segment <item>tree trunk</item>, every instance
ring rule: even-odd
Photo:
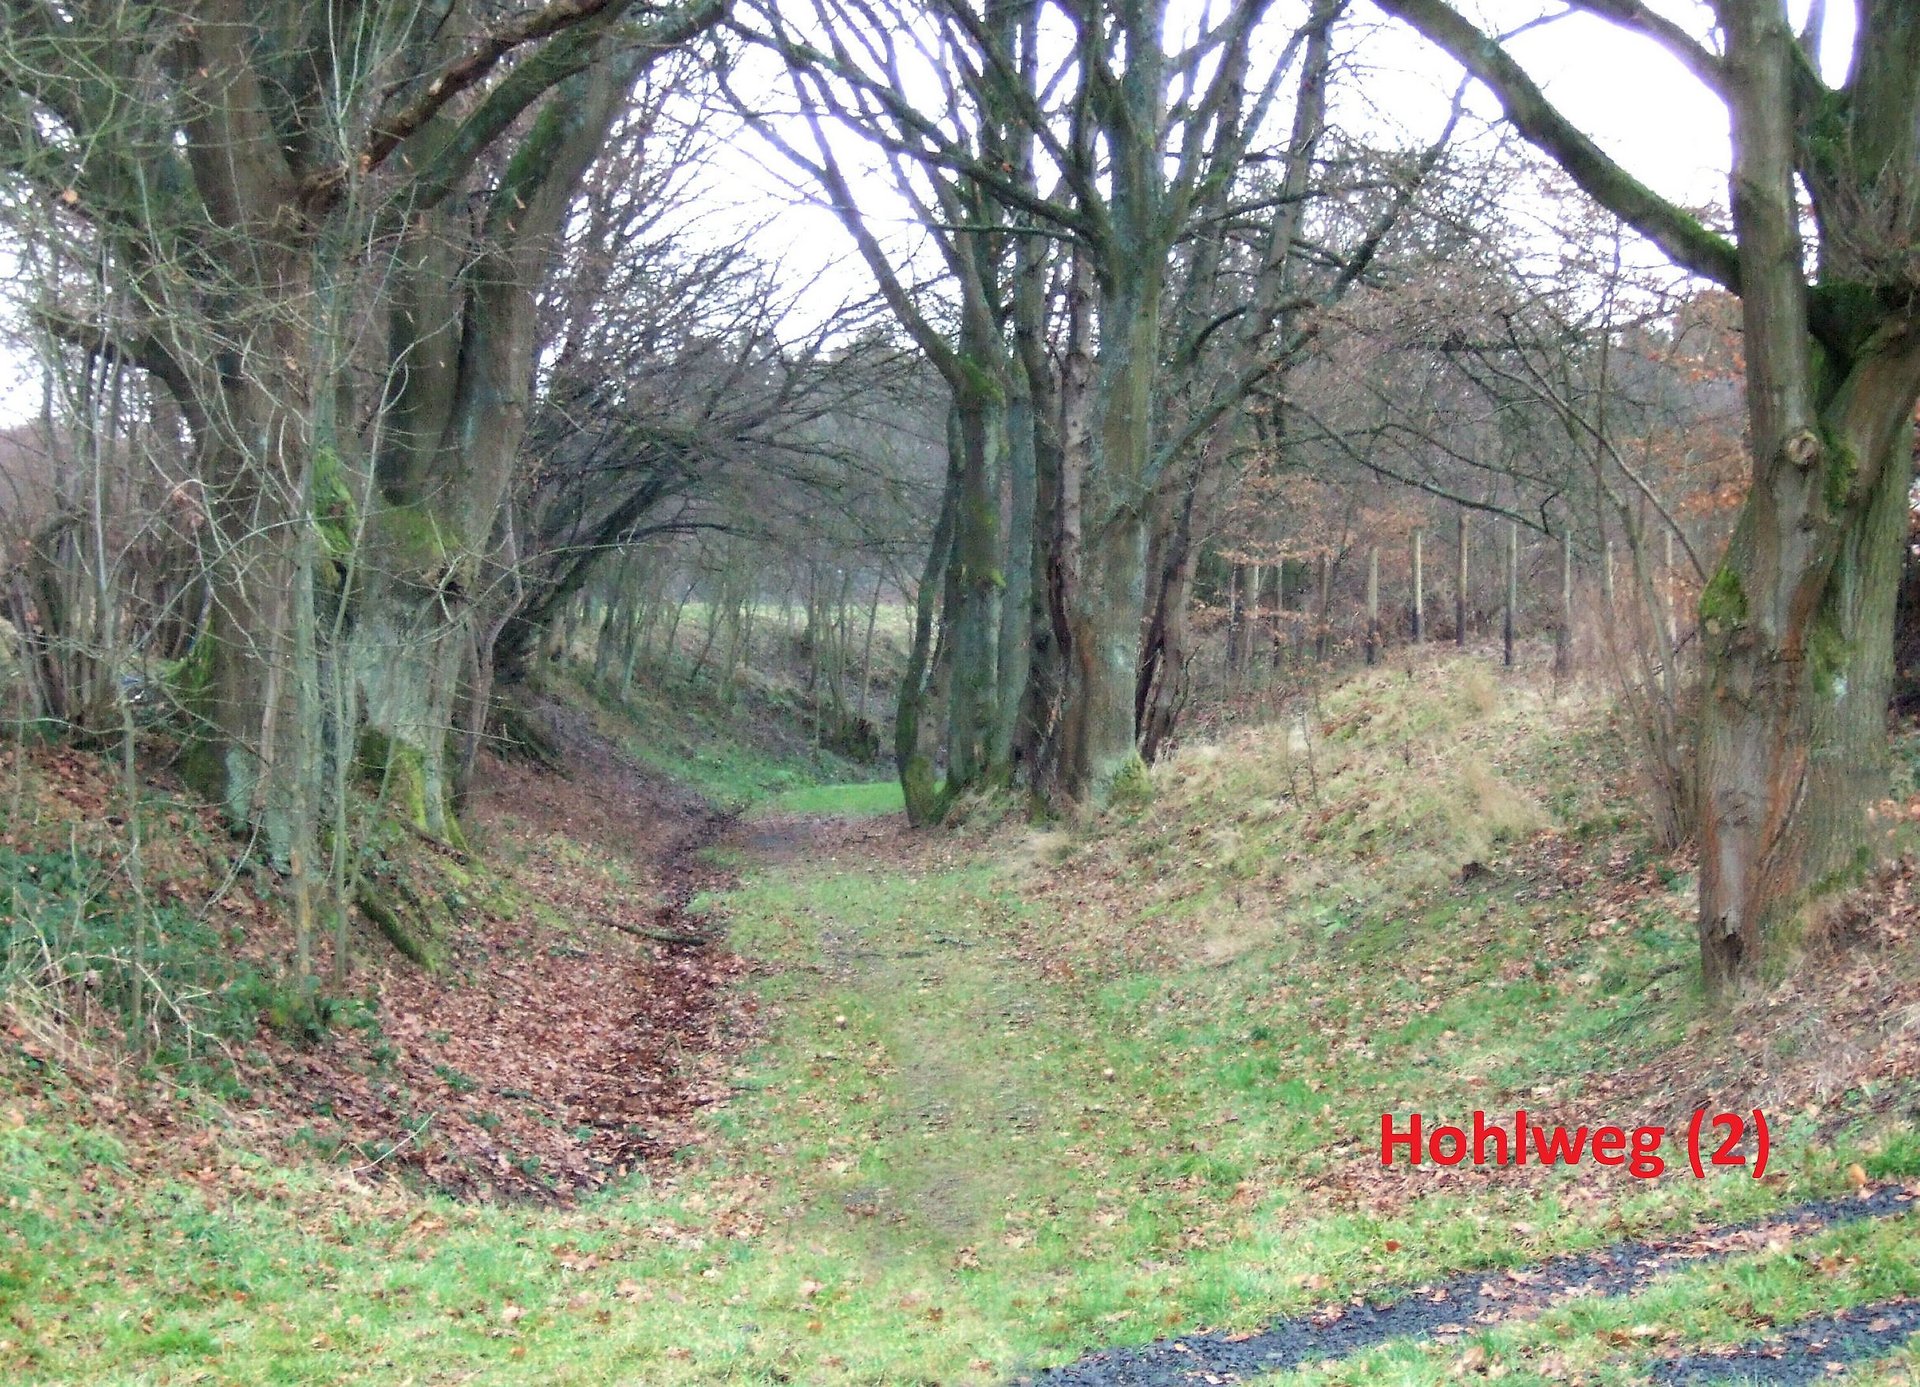
[[[1774,505],[1750,500],[1719,572],[1702,595],[1700,614],[1709,663],[1699,733],[1698,762],[1701,863],[1700,944],[1704,976],[1712,990],[1759,976],[1791,940],[1789,925],[1808,896],[1853,880],[1872,862],[1867,810],[1885,794],[1890,760],[1885,724],[1893,673],[1893,622],[1911,476],[1911,430],[1883,425],[1911,408],[1912,391],[1894,387],[1875,409],[1856,393],[1850,415],[1880,418],[1880,428],[1848,429],[1839,417],[1826,421],[1837,450],[1851,446],[1878,460],[1860,469],[1876,474],[1870,495],[1802,563],[1827,569],[1818,584],[1811,574],[1798,586],[1806,596],[1778,611],[1770,633],[1745,597],[1765,563],[1797,538]],[[1780,491],[1807,484],[1796,466]],[[1775,533],[1761,539],[1758,528],[1771,521]],[[1802,504],[1825,506],[1817,493]]]
[[[1135,699],[1144,612],[1153,393],[1160,341],[1163,265],[1159,256],[1147,257],[1150,236],[1139,233],[1140,259],[1111,269],[1101,289],[1099,346],[1091,464],[1086,471],[1084,500],[1090,519],[1083,541],[1077,594],[1069,609],[1073,644],[1068,700],[1077,706],[1062,764],[1062,785],[1073,800],[1104,805],[1121,773],[1141,763],[1136,746]],[[1130,196],[1144,197],[1152,173],[1135,166],[1124,177],[1136,185]],[[1158,149],[1133,152],[1136,160],[1159,159]],[[1131,215],[1148,217],[1146,209],[1134,209]]]
[[[287,364],[302,361],[309,344],[300,342],[299,324],[283,319],[243,338],[235,368],[222,374],[225,417],[218,426],[209,474],[217,479],[211,515],[218,548],[209,578],[213,599],[197,671],[199,724],[186,764],[189,780],[221,805],[234,831],[255,834],[269,858],[285,863],[293,849],[301,804],[312,799],[295,781],[302,769],[294,672],[296,585],[306,524],[301,473],[309,460],[304,381]]]
[[[959,491],[953,554],[956,603],[945,614],[953,649],[948,741],[948,784],[952,793],[971,788],[986,777],[999,724],[998,694],[999,600],[1004,581],[999,530],[999,507],[995,474],[1003,431],[1003,406],[996,389],[977,362],[963,357],[961,365],[979,377],[971,387],[954,391],[948,446],[957,458]]]
[[[907,665],[903,673],[895,720],[895,759],[902,786],[905,810],[910,823],[917,827],[938,822],[946,811],[948,799],[936,777],[934,719],[938,703],[937,660],[934,638],[939,595],[947,581],[960,488],[957,459],[950,459],[942,504],[915,601],[915,617]]]
[[[1192,593],[1199,550],[1192,533],[1195,514],[1210,508],[1225,473],[1224,460],[1232,439],[1231,430],[1220,426],[1209,438],[1202,452],[1185,473],[1177,498],[1166,498],[1161,507],[1165,531],[1153,546],[1158,565],[1136,692],[1136,713],[1141,755],[1146,762],[1153,763],[1169,743],[1190,691]]]
[[[1121,773],[1139,759],[1135,744],[1135,695],[1145,583],[1146,527],[1136,513],[1122,513],[1096,532],[1083,550],[1078,600],[1073,616],[1073,678],[1070,695],[1076,703],[1075,740],[1064,749],[1063,770],[1066,785],[1076,798],[1103,804]]]
[[[517,461],[533,382],[537,291],[554,255],[554,240],[576,188],[647,55],[628,53],[602,60],[557,87],[501,175],[476,246],[463,259],[456,227],[467,211],[421,213],[394,264],[398,288],[390,328],[389,436],[376,464],[379,506],[369,520],[370,561],[361,616],[354,627],[352,662],[362,690],[368,733],[364,750],[402,795],[395,806],[414,826],[444,839],[460,836],[450,809],[449,749],[460,668],[471,643],[482,569]]]
[[[1038,483],[1038,454],[1033,401],[1029,392],[1017,383],[1024,380],[1024,369],[1017,364],[1012,373],[1016,385],[1007,410],[1005,456],[1009,508],[1004,550],[1004,589],[1000,597],[997,709],[988,758],[988,780],[996,785],[1010,783],[1013,773],[1014,748],[1027,697],[1037,616],[1034,599],[1036,514]]]
[[[192,701],[200,717],[185,765],[189,781],[216,801],[234,831],[255,833],[269,858],[284,861],[292,848],[297,796],[293,779],[299,764],[295,741],[297,711],[291,678],[295,542],[288,521],[266,527],[247,519],[229,531],[210,577],[215,597],[201,641],[205,648],[201,697]]]
[[[1727,554],[1701,597],[1699,612],[1709,664],[1699,740],[1702,966],[1710,990],[1757,977],[1782,958],[1792,919],[1809,895],[1848,880],[1871,861],[1867,811],[1884,790],[1888,753],[1883,723],[1891,678],[1892,624],[1911,464],[1911,419],[1920,384],[1920,323],[1869,295],[1822,294],[1824,328],[1814,337],[1794,170],[1798,135],[1793,125],[1796,40],[1775,6],[1744,4],[1726,6],[1729,94],[1734,131],[1733,210],[1738,242],[1753,480]],[[1890,123],[1855,125],[1851,155],[1876,179],[1887,164],[1895,181],[1912,164],[1914,143],[1911,60],[1896,56],[1895,87],[1881,87],[1877,65],[1920,37],[1909,16],[1900,43],[1868,54],[1863,99],[1880,90],[1897,101]]]

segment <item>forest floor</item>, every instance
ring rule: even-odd
[[[1920,1322],[1920,987],[1910,869],[1900,864],[1817,924],[1797,979],[1717,1009],[1691,983],[1690,864],[1645,842],[1621,737],[1598,698],[1441,659],[1365,674],[1308,703],[1246,699],[1199,744],[1154,769],[1151,792],[1093,822],[1030,829],[984,802],[941,835],[907,832],[882,789],[768,775],[760,804],[736,819],[635,763],[646,723],[559,711],[570,775],[492,765],[476,810],[475,906],[433,980],[363,940],[370,1022],[303,1044],[259,1030],[230,1044],[239,1070],[97,1066],[17,995],[0,1099],[0,1373],[20,1382],[1318,1383],[1815,1381],[1913,1382]],[[1666,1173],[1644,1181],[1616,1168],[1381,1166],[1381,1114],[1451,1122],[1523,1107],[1539,1120],[1666,1127]],[[1770,1116],[1770,1168],[1688,1173],[1678,1134],[1697,1107]],[[46,827],[61,829],[61,775],[85,788],[98,763],[41,759],[30,771]],[[251,912],[232,938],[265,937],[272,922]],[[26,853],[18,803],[4,842]]]

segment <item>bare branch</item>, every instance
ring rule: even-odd
[[[1379,0],[1379,8],[1405,21],[1455,59],[1495,94],[1509,119],[1528,141],[1559,164],[1589,196],[1637,229],[1681,267],[1738,294],[1742,277],[1735,245],[1633,177],[1563,116],[1501,45],[1442,0]]]

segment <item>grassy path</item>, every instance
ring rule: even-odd
[[[1283,1320],[1285,1380],[1446,1382],[1463,1356],[1525,1374],[1528,1361],[1617,1381],[1644,1381],[1655,1351],[1692,1338],[1732,1345],[1750,1336],[1757,1305],[1810,1308],[1920,1292],[1905,1255],[1918,1241],[1911,1217],[1886,1226],[1848,1226],[1853,1213],[1903,1213],[1907,1195],[1885,1186],[1874,1205],[1826,1207],[1838,1221],[1741,1238],[1722,1226],[1821,1186],[1817,1169],[1759,1186],[1744,1180],[1639,1182],[1586,1168],[1555,1180],[1491,1180],[1413,1192],[1385,1178],[1370,1192],[1352,1150],[1377,1124],[1383,1090],[1426,1110],[1458,1111],[1463,1067],[1433,1065],[1433,1050],[1504,1054],[1502,998],[1447,1012],[1451,1026],[1413,1029],[1368,1052],[1314,1043],[1326,999],[1276,997],[1276,966],[1311,972],[1304,958],[1256,958],[1153,975],[1075,974],[1073,926],[991,859],[935,853],[882,830],[851,844],[806,825],[763,834],[755,869],[735,899],[735,945],[777,965],[765,986],[777,1025],[806,1038],[762,1078],[801,1119],[800,1139],[782,1144],[827,1331],[854,1345],[833,1356],[855,1381],[961,1380],[1069,1357],[1077,1346],[1169,1340],[1143,1356],[1124,1350],[1041,1378],[1066,1383],[1249,1381],[1272,1318]],[[1512,1061],[1545,1078],[1566,1050],[1616,1028],[1614,1012],[1587,1001]],[[1323,1350],[1297,1332],[1358,1293],[1391,1300],[1421,1286],[1441,1297],[1329,1332]],[[1446,1275],[1461,1266],[1542,1284],[1527,1315],[1477,1298],[1482,1274]],[[938,1315],[918,1326],[870,1318],[876,1306],[923,1303]],[[1622,1231],[1667,1233],[1673,1245],[1659,1254],[1616,1245]],[[737,1142],[754,1142],[756,1110],[743,1105],[725,1119]],[[1730,1300],[1705,1264],[1731,1260],[1741,1293]],[[1911,1151],[1876,1157],[1876,1174],[1897,1173]],[[1596,1264],[1577,1309],[1556,1309]],[[1625,1265],[1581,1259],[1612,1244]],[[1377,972],[1358,986],[1387,991],[1394,980]],[[1541,1276],[1542,1255],[1564,1261]]]

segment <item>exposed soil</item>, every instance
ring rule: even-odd
[[[1755,1221],[1698,1230],[1681,1238],[1625,1242],[1591,1253],[1553,1259],[1525,1269],[1463,1273],[1440,1282],[1392,1290],[1280,1321],[1253,1335],[1207,1332],[1133,1348],[1101,1351],[1068,1365],[1017,1378],[1016,1383],[1065,1387],[1173,1387],[1177,1384],[1239,1382],[1306,1363],[1345,1358],[1394,1339],[1449,1341],[1496,1324],[1523,1320],[1574,1298],[1631,1295],[1660,1274],[1762,1248],[1783,1237],[1800,1237],[1841,1222],[1908,1213],[1915,1197],[1908,1189],[1885,1187],[1869,1196],[1816,1200]],[[1759,1374],[1788,1358],[1762,1358],[1757,1356],[1725,1370]],[[1905,1321],[1890,1314],[1878,1341],[1889,1347],[1898,1340],[1893,1327]],[[1806,1378],[1766,1377],[1766,1381],[1797,1382]],[[1675,1371],[1694,1360],[1670,1360]],[[1705,1381],[1696,1377],[1661,1380]]]

